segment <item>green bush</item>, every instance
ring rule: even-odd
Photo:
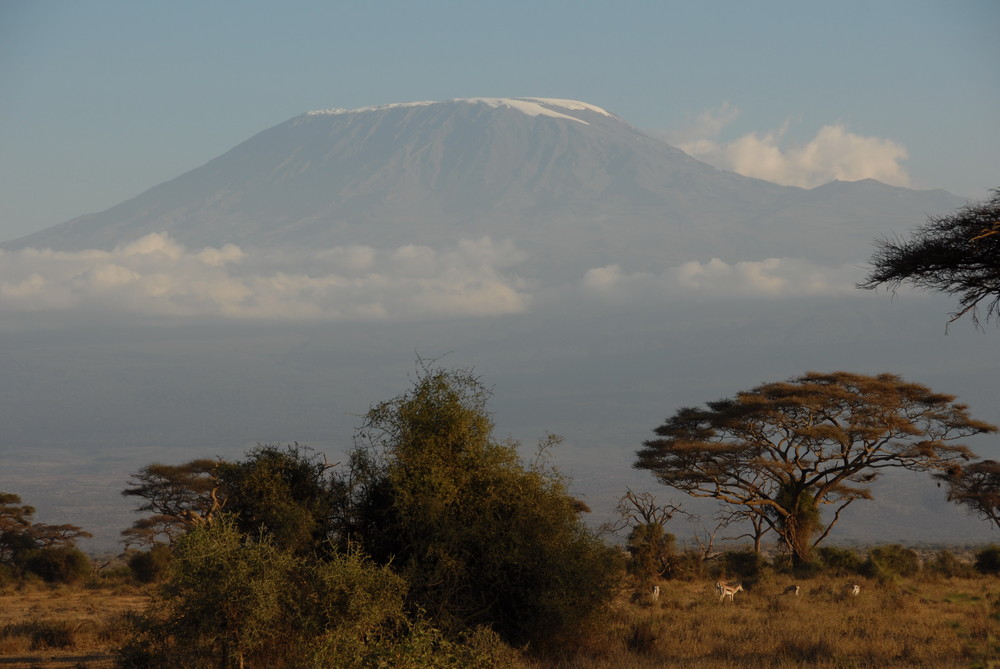
[[[767,561],[761,554],[748,550],[741,551],[727,551],[723,556],[723,567],[727,578],[740,580],[751,584],[761,577],[768,565]]]
[[[976,553],[975,568],[979,573],[986,574],[1000,574],[1000,546],[994,545],[990,545]]]
[[[864,566],[863,572],[868,576],[883,582],[893,581],[900,577],[910,577],[916,575],[921,569],[920,559],[916,552],[897,544],[878,546],[869,550],[868,559]]]
[[[21,566],[25,572],[36,575],[49,583],[74,583],[88,577],[92,574],[92,567],[89,558],[80,550],[72,546],[56,546],[36,549],[27,552],[20,558]]]
[[[858,574],[862,572],[866,561],[854,550],[827,546],[818,549],[818,556],[825,568],[837,575]]]
[[[155,543],[148,551],[135,553],[128,559],[128,568],[135,579],[142,583],[153,583],[165,575],[171,559],[171,550],[168,545],[161,543]]]
[[[198,528],[179,540],[165,580],[156,587],[150,609],[134,620],[131,637],[120,651],[122,669],[229,669],[246,666],[299,668],[330,667],[349,669],[367,667],[510,667],[517,653],[486,632],[451,640],[418,615],[410,617],[404,608],[406,583],[388,567],[375,565],[357,550],[334,554],[322,561],[307,561],[275,546],[267,536],[255,539],[239,533],[231,519],[221,518],[208,527]]]
[[[947,550],[942,550],[924,567],[934,573],[948,578],[965,577],[975,574],[972,566],[959,560],[954,554]]]
[[[579,517],[579,507],[567,490],[567,480],[538,458],[527,466],[520,458],[516,443],[495,441],[486,404],[489,395],[477,378],[466,372],[424,369],[410,392],[371,408],[357,440],[361,446],[351,457],[354,480],[361,479],[356,536],[379,563],[392,564],[409,583],[411,605],[427,612],[433,622],[454,635],[483,625],[495,631],[510,644],[556,645],[583,631],[587,621],[609,601],[620,565],[618,554],[584,526]]]

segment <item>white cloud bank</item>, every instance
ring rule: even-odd
[[[909,157],[905,147],[889,139],[853,134],[841,123],[824,125],[811,140],[803,144],[786,146],[783,140],[788,128],[787,122],[779,129],[760,134],[750,133],[728,142],[718,140],[722,131],[739,116],[739,109],[727,102],[716,109],[706,111],[687,129],[671,136],[670,140],[687,153],[718,168],[780,184],[811,188],[833,180],[854,181],[870,178],[897,186],[909,186],[912,181],[900,162]]]
[[[687,297],[696,297],[700,299],[727,298],[771,299],[805,297],[831,297],[858,294],[854,285],[861,277],[857,266],[824,267],[804,260],[792,258],[771,258],[761,261],[749,261],[730,264],[718,259],[703,262],[691,261],[658,273],[641,272],[628,274],[615,264],[589,270],[582,281],[582,292],[589,298],[617,303],[650,302]]]
[[[47,250],[0,251],[0,310],[34,311],[81,309],[144,314],[290,320],[404,320],[461,316],[492,316],[523,311],[530,300],[515,278],[501,272],[523,258],[511,243],[495,243],[487,238],[476,241],[463,240],[443,251],[412,245],[386,250],[362,246],[348,246],[293,255],[252,257],[234,245],[191,252],[162,234],[153,234],[110,251],[59,252]]]
[[[488,238],[461,241],[442,250],[414,244],[387,249],[358,245],[316,250],[247,252],[234,245],[190,251],[163,234],[152,234],[109,251],[0,250],[0,314],[40,312],[153,315],[294,321],[412,321],[459,317],[487,317],[526,312],[534,301],[526,283],[510,270],[528,257],[511,242],[496,242]],[[853,285],[860,277],[858,267],[822,267],[804,260],[784,258],[730,264],[717,259],[687,263],[656,273],[630,273],[616,264],[588,270],[569,294],[555,286],[533,286],[540,292],[584,299],[588,303],[614,304],[678,299],[819,297],[857,293]]]

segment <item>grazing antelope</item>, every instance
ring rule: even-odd
[[[783,591],[782,595],[793,595],[798,596],[800,591],[800,586],[794,584],[789,586]]]
[[[724,601],[727,596],[732,603],[734,595],[738,592],[744,591],[741,583],[734,586],[733,585],[721,582],[716,582],[716,588],[720,598],[720,603],[724,602]]]

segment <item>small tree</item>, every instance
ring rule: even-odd
[[[925,225],[915,230],[909,241],[882,238],[876,241],[876,250],[870,262],[873,269],[859,287],[871,290],[885,284],[894,290],[904,283],[910,283],[919,288],[942,292],[959,297],[960,309],[951,315],[950,323],[969,313],[977,324],[980,304],[986,304],[986,320],[996,318],[1000,324],[1000,189],[994,189],[992,197],[986,202],[968,205],[949,216],[930,217]]]
[[[665,530],[666,523],[677,513],[682,512],[680,507],[670,504],[662,505],[658,503],[653,495],[647,492],[636,493],[629,488],[625,495],[620,498],[617,507],[618,519],[601,526],[603,532],[617,532],[625,528],[630,530],[626,542],[626,548],[632,557],[628,569],[643,582],[648,582],[669,572],[673,565],[675,536]]]
[[[122,532],[126,545],[153,545],[164,538],[169,544],[188,530],[209,523],[224,505],[224,499],[220,492],[220,482],[215,474],[222,461],[207,459],[197,459],[181,465],[167,465],[156,463],[145,466],[133,475],[128,487],[122,491],[122,496],[135,497],[145,500],[137,507],[136,512],[149,512],[153,514],[136,521],[133,526]]]
[[[952,442],[977,434],[996,431],[994,426],[970,418],[966,406],[954,403],[954,396],[940,394],[890,374],[874,376],[837,372],[828,374],[812,373],[784,382],[765,384],[731,398],[708,403],[708,409],[684,408],[655,430],[659,438],[645,442],[634,466],[653,472],[660,482],[697,497],[709,497],[740,507],[761,519],[781,537],[797,564],[808,563],[812,548],[829,535],[845,507],[858,499],[871,499],[870,487],[885,467],[943,471],[954,462],[972,457],[968,448]],[[819,509],[828,505],[834,508],[833,517],[824,523]]]

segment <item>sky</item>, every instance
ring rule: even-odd
[[[568,1],[442,2],[174,2],[3,0],[0,9],[0,242],[110,207],[212,159],[260,131],[310,110],[472,97],[544,96],[592,103],[722,169],[807,188],[835,179],[871,178],[917,189],[943,188],[968,199],[983,199],[1000,181],[1000,40],[1000,4],[992,0],[851,2],[600,2]]]

